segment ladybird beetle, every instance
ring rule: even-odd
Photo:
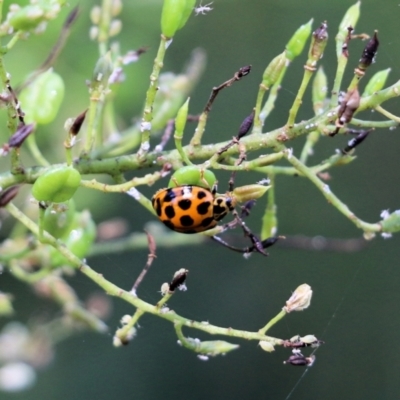
[[[210,190],[199,186],[191,185],[180,186],[162,189],[156,192],[152,199],[152,204],[160,220],[169,228],[177,232],[189,234],[203,232],[216,226],[218,222],[233,210],[236,202],[234,198],[228,195],[216,195],[216,185]]]

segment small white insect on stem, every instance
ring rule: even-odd
[[[213,3],[212,2],[202,6],[201,4],[197,7],[194,8],[194,13],[195,11],[196,16],[202,14],[200,15],[205,15],[212,10],[214,9],[209,6]]]

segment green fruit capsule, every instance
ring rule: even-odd
[[[81,259],[87,255],[96,237],[96,225],[92,219],[89,211],[83,211],[79,213],[76,213],[72,223],[70,232],[62,238],[67,248],[76,256]],[[51,267],[58,267],[62,265],[71,265],[69,261],[60,253],[55,248],[51,248],[50,251]]]
[[[57,203],[61,203],[71,199],[80,185],[81,177],[80,173],[72,167],[62,166],[58,166],[53,168],[52,168],[39,177],[34,184],[32,190],[32,194],[35,199],[39,201],[44,201]]]
[[[215,175],[212,171],[206,169],[202,169],[197,166],[191,165],[182,167],[175,172],[172,176],[167,187],[171,188],[180,186],[187,185],[199,186],[205,188],[210,189],[214,186],[217,181]]]
[[[8,22],[15,30],[19,30],[28,31],[33,29],[37,27],[41,23],[46,20],[44,10],[38,5],[28,5],[21,8],[13,13],[10,17]]]
[[[44,212],[43,227],[46,231],[56,238],[60,238],[70,232],[72,223],[74,219],[75,213],[75,204],[73,200],[71,200],[67,203],[55,204],[50,205]]]
[[[186,23],[195,5],[196,0],[164,0],[161,19],[161,30],[164,36],[168,38],[172,38],[175,34],[177,30],[181,29]]]
[[[22,91],[19,98],[23,110],[25,114],[25,120],[30,123],[33,122],[39,124],[47,124],[53,121],[57,114],[64,96],[64,83],[61,77],[51,69],[50,69],[32,81],[34,82]]]

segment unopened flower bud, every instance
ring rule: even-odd
[[[343,43],[347,40],[348,32],[348,28],[352,28],[354,29],[356,25],[359,18],[360,12],[360,1],[359,1],[353,5],[348,9],[341,22],[339,26],[338,33],[336,37],[337,45],[337,56],[341,55]]]
[[[383,88],[386,82],[388,76],[391,70],[391,68],[389,68],[378,72],[373,75],[367,84],[362,95],[362,97],[369,96],[377,92]]]
[[[313,32],[312,39],[308,55],[307,67],[313,69],[317,61],[322,58],[324,50],[326,46],[328,37],[327,27],[327,23],[323,22],[320,27]]]
[[[94,6],[93,6],[90,12],[90,18],[92,23],[96,25],[97,25],[100,23],[101,15],[101,7],[96,5]]]
[[[320,114],[324,109],[324,104],[327,96],[328,86],[327,77],[324,71],[322,66],[320,66],[317,71],[314,78],[312,86],[312,99],[314,111],[316,115]]]
[[[297,56],[301,54],[308,39],[311,33],[311,29],[313,20],[312,18],[308,23],[302,25],[298,28],[289,41],[286,46],[286,57],[289,61],[293,61]]]
[[[238,349],[239,345],[220,340],[215,340],[217,341],[203,341],[197,344],[196,349],[196,351],[202,354],[210,356],[213,356],[225,354],[233,350]]]
[[[269,64],[266,68],[263,74],[262,84],[267,89],[271,87],[279,78],[286,64],[287,60],[286,51],[275,57]]]
[[[260,341],[259,344],[262,349],[267,352],[271,352],[275,351],[275,349],[271,342],[267,341]]]
[[[112,0],[111,9],[111,13],[113,17],[114,17],[120,14],[123,6],[121,0]]]
[[[232,193],[232,195],[234,198],[236,202],[242,203],[246,202],[250,200],[255,200],[259,198],[264,195],[271,186],[267,186],[258,184],[249,184],[251,185],[247,185],[235,188]]]
[[[301,311],[309,307],[311,302],[312,292],[311,287],[307,284],[303,284],[296,288],[296,289],[283,308],[287,313],[294,311]]]
[[[400,210],[397,210],[392,213],[384,217],[384,219],[379,223],[382,227],[382,231],[386,233],[394,233],[400,231]]]
[[[164,0],[161,19],[161,30],[163,35],[168,38],[172,38],[175,34],[177,30],[181,29],[186,23],[195,5],[196,0]]]
[[[185,103],[181,106],[177,114],[175,121],[175,133],[174,137],[177,139],[182,138],[187,120],[188,112],[188,107],[190,99],[191,98],[188,98]]]
[[[113,20],[112,20],[110,24],[109,35],[111,37],[118,35],[121,32],[122,28],[122,24],[121,20],[117,19]]]
[[[108,83],[108,80],[113,70],[113,65],[110,52],[107,52],[104,56],[100,57],[95,66],[93,74],[92,82],[92,86],[98,86],[100,83],[104,87],[106,87]]]
[[[161,292],[162,296],[166,296],[170,291],[170,287],[169,283],[166,282],[162,284],[160,292]]]

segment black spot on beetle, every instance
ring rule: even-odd
[[[161,203],[159,198],[158,198],[154,201],[153,202],[153,207],[155,210],[159,218],[162,214],[162,210]]]
[[[173,206],[171,205],[169,205],[165,207],[164,212],[165,210],[165,216],[166,214],[167,218],[171,219],[175,217],[175,211]]]
[[[193,225],[194,224],[194,220],[189,215],[185,215],[181,217],[180,220],[181,225],[185,227],[189,227]]]
[[[174,192],[171,187],[171,189],[168,189],[167,192],[164,197],[163,202],[170,202],[176,198],[175,192]]]
[[[197,195],[197,198],[200,200],[207,196],[207,193],[204,191],[200,190]]]
[[[178,202],[178,206],[183,210],[187,210],[191,207],[192,203],[192,201],[188,199],[183,199]]]
[[[213,217],[209,217],[204,219],[203,220],[201,223],[202,228],[203,227],[207,227],[211,228],[216,225],[215,220]]]
[[[208,201],[202,203],[197,206],[197,212],[201,215],[205,215],[209,212],[209,208],[211,205],[212,204]]]

